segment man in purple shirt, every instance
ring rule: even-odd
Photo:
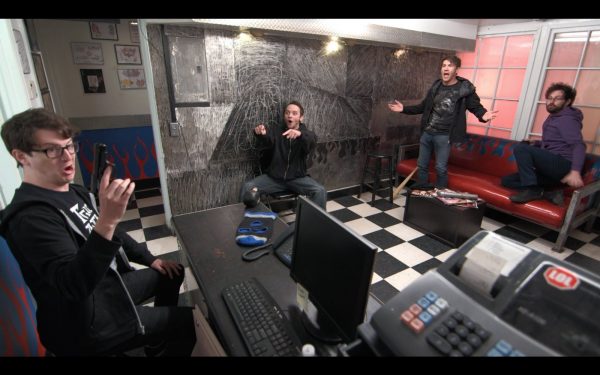
[[[514,148],[514,154],[519,172],[502,178],[502,185],[507,187],[521,190],[518,194],[511,196],[510,200],[515,203],[524,203],[534,200],[545,198],[558,205],[562,205],[563,199],[562,189],[550,191],[562,183],[574,188],[583,186],[581,172],[585,159],[586,148],[581,135],[583,114],[579,109],[572,107],[577,91],[572,87],[563,83],[553,83],[546,91],[546,108],[549,114],[542,127],[542,140],[533,142],[525,141]]]

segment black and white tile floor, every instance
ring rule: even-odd
[[[369,205],[371,194],[363,194],[360,200],[355,195],[336,198],[327,202],[327,211],[380,248],[376,258],[372,282],[371,293],[382,302],[386,302],[422,274],[443,262],[456,250],[406,225],[402,221],[406,197],[402,194],[392,203],[381,197],[377,197],[374,206]],[[600,219],[590,234],[577,229],[572,232],[566,243],[564,252],[556,253],[551,250],[552,244],[558,236],[557,232],[513,217],[488,208],[482,223],[482,229],[489,230],[513,239],[531,248],[578,265],[600,275]],[[130,204],[120,225],[125,230],[137,241],[146,243],[150,251],[156,256],[181,262],[181,253],[176,239],[166,225],[162,199],[159,188],[135,192],[135,199]],[[190,305],[190,292],[198,287],[190,270],[186,269],[186,276],[181,290],[180,303]],[[294,222],[295,215],[282,216],[286,222]]]

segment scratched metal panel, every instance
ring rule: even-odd
[[[176,174],[170,174],[166,177],[169,188],[169,197],[172,211],[174,215],[198,211],[230,204],[237,202],[239,197],[239,190],[241,186],[241,182],[247,178],[249,170],[251,170],[253,163],[245,161],[238,161],[230,163],[223,163],[211,164],[211,168],[207,169],[188,171]]]
[[[321,41],[305,39],[290,39],[288,43],[286,61],[286,71],[289,75],[290,79],[300,81],[307,86],[317,88],[341,96],[345,96],[346,74],[347,49],[343,48],[338,53],[330,55],[324,55],[323,50],[323,44]]]
[[[275,126],[281,123],[282,107],[281,87],[285,85],[284,72],[284,67],[286,52],[286,44],[279,39],[257,39],[245,42],[235,41],[234,45],[235,77],[235,82],[238,100],[234,104],[231,114],[227,120],[211,160],[216,161],[220,160],[245,159],[255,156],[254,144],[255,140],[252,134],[252,129],[262,123],[268,126]]]
[[[207,70],[209,73],[208,78],[210,89],[210,95],[211,105],[216,104],[230,104],[237,100],[235,82],[236,84],[234,61],[234,35],[231,31],[209,30],[205,30],[205,43]]]
[[[177,166],[187,168],[191,170],[195,170],[208,168],[208,163],[216,146],[218,140],[223,130],[223,126],[230,115],[233,105],[232,103],[225,105],[214,105],[210,107],[193,107],[177,108],[176,111],[178,122],[181,124],[179,137],[183,143],[184,149],[178,152],[185,151],[184,157],[185,161]]]
[[[209,102],[209,96],[206,59],[203,34],[195,37],[168,36],[170,60],[170,65],[172,74],[174,97],[176,103],[204,102]]]
[[[211,107],[177,108],[177,119],[182,125],[180,137],[169,137],[170,116],[160,29],[151,25],[148,31],[162,143],[168,183],[170,204],[175,215],[237,202],[241,183],[251,177],[256,163],[252,128],[259,123],[274,125],[281,123],[284,103],[298,99],[306,109],[305,122],[318,136],[319,144],[309,160],[309,173],[329,190],[351,186],[359,182],[366,150],[399,139],[405,140],[418,135],[418,117],[392,113],[386,108],[387,98],[394,97],[412,104],[421,99],[433,80],[439,76],[439,52],[419,51],[401,61],[392,61],[390,48],[358,45],[347,46],[343,56],[326,60],[320,54],[320,43],[291,37],[267,36],[245,43],[239,42],[234,31],[211,29],[204,30],[204,38]],[[194,27],[170,27],[166,28],[171,36],[197,36],[200,32]]]

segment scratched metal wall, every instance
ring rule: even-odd
[[[305,108],[304,123],[318,135],[319,143],[309,162],[309,173],[329,190],[356,185],[359,181],[367,149],[376,147],[390,150],[394,143],[412,143],[417,141],[419,116],[408,116],[390,112],[385,104],[394,97],[408,104],[419,103],[434,80],[439,77],[439,61],[444,54],[431,51],[409,51],[400,58],[393,57],[394,49],[364,45],[346,46],[339,55],[323,56],[321,42],[310,39],[265,36],[243,43],[236,39],[236,32],[191,26],[165,26],[164,30],[174,50],[178,40],[203,39],[205,48],[210,100],[210,107],[177,108],[176,114],[181,126],[179,137],[169,137],[170,110],[160,25],[150,25],[148,31],[162,142],[172,211],[174,215],[235,203],[243,181],[253,176],[257,156],[251,131],[259,122],[271,126],[282,122],[283,105],[290,100],[298,100]],[[177,59],[177,70],[194,69],[197,59],[190,57],[188,67],[183,59]]]

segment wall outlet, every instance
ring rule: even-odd
[[[179,122],[171,122],[169,125],[169,130],[170,136],[174,137],[178,137],[180,134],[180,126]]]

